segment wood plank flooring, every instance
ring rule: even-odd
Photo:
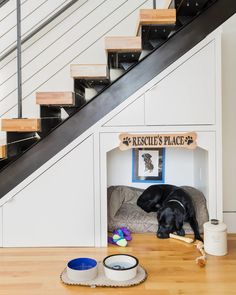
[[[223,257],[216,257],[208,255],[208,260],[206,268],[201,268],[196,265],[194,260],[199,254],[192,245],[185,244],[179,241],[171,240],[159,240],[152,234],[135,234],[128,247],[122,248],[115,246],[110,246],[107,248],[8,248],[0,249],[0,295],[53,295],[76,294],[92,294],[101,295],[105,294],[126,295],[134,294],[163,295],[188,294],[211,295],[229,295],[236,294],[236,235],[229,235],[228,242],[229,254]],[[148,273],[148,277],[146,281],[139,286],[127,288],[98,288],[94,289],[89,287],[67,286],[61,283],[59,277],[68,260],[83,256],[92,257],[100,261],[106,256],[115,253],[129,253],[138,257],[141,263],[146,269]]]

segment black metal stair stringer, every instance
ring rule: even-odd
[[[196,45],[212,32],[231,16],[236,12],[236,0],[219,0],[206,10],[176,34],[172,35],[162,46],[156,49],[118,79],[76,113],[66,120],[42,140],[36,144],[15,161],[9,164],[0,174],[0,198],[2,197],[30,175],[75,139],[125,100],[143,86]]]

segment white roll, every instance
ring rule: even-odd
[[[220,256],[226,255],[227,253],[227,228],[225,224],[215,219],[213,219],[208,222],[204,223],[204,248],[206,252],[207,253],[211,255]]]

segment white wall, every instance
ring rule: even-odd
[[[205,196],[208,196],[209,194],[209,189],[208,185],[209,181],[209,168],[207,164],[209,161],[208,152],[204,149],[199,148],[197,147],[194,151],[193,158],[194,156],[194,168],[193,166],[194,173],[193,177],[194,181],[194,187],[198,188]]]
[[[236,100],[235,96],[236,92],[236,21],[236,14],[223,24],[222,43],[222,77],[223,99],[223,198],[224,202],[223,206],[224,214],[224,219],[229,227],[229,231],[236,232],[236,188],[235,184],[236,178],[236,155],[235,151],[236,143]]]
[[[169,183],[175,185],[187,185],[194,186],[193,169],[194,162],[193,161],[193,151],[191,150],[171,148],[167,148],[165,155],[165,178],[164,183]],[[148,187],[151,183],[132,182],[132,150],[120,151],[118,147],[108,153],[107,157],[108,169],[108,186],[115,185],[124,185],[142,188]]]

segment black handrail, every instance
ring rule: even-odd
[[[21,45],[28,41],[30,39],[44,28],[59,16],[63,13],[69,8],[77,2],[79,1],[77,0],[72,0],[62,8],[52,16],[44,22],[34,30],[31,33],[21,40]],[[3,60],[17,49],[17,45],[16,44],[0,57],[0,61],[2,61]],[[3,1],[6,2],[10,0],[8,0]]]
[[[6,4],[9,0],[0,0],[0,8]]]

